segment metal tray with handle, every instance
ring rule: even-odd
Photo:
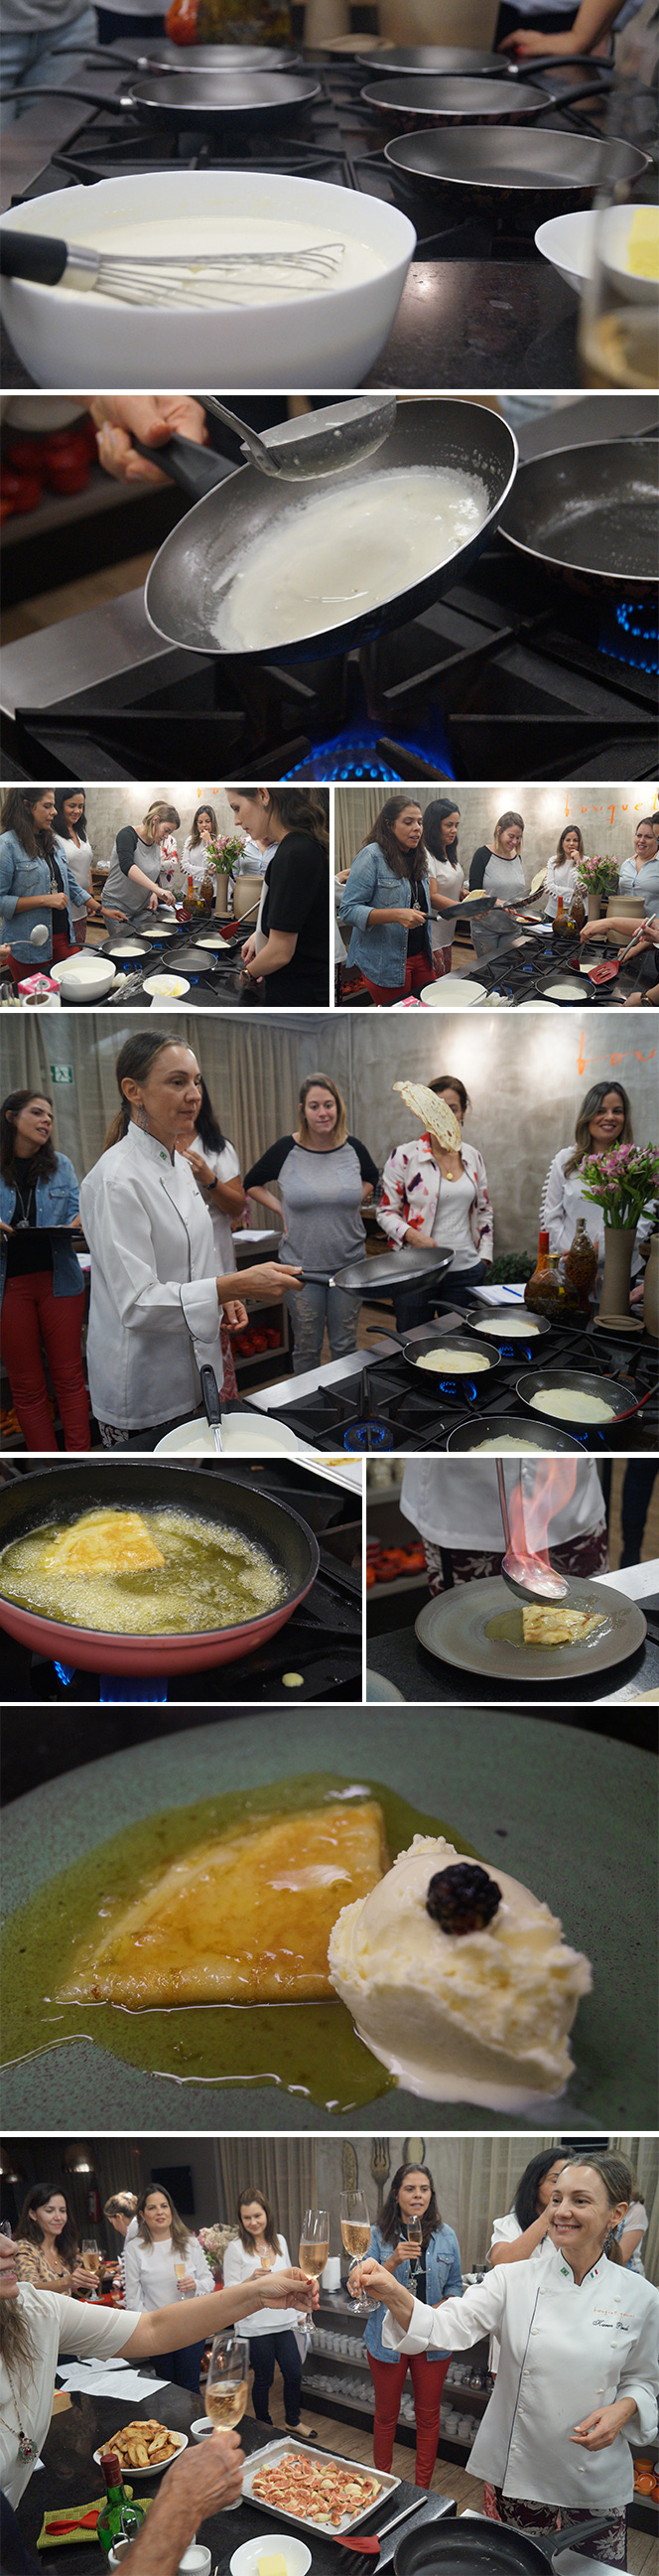
[[[400,2478],[390,2473],[368,2470],[364,2464],[291,2439],[290,2434],[266,2446],[248,2460],[243,2477],[242,2499],[278,2521],[314,2534],[337,2538],[358,2528],[401,2484]],[[339,2524],[332,2528],[316,2519],[285,2510],[253,2494],[253,2478],[267,2465],[275,2465],[288,2455],[293,2456],[295,2460],[308,2459],[313,2465],[354,2472],[357,2477],[378,2477],[378,2490],[360,2512],[343,2515]]]

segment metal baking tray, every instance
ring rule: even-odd
[[[364,2523],[401,2484],[401,2479],[393,2474],[370,2470],[365,2463],[320,2450],[314,2445],[304,2444],[287,2436],[266,2446],[248,2460],[243,2476],[243,2499],[257,2510],[297,2529],[329,2538],[339,2538]],[[287,2455],[306,2458],[316,2466],[326,2464],[334,2468],[354,2470],[357,2475],[378,2475],[380,2492],[361,2512],[342,2517],[340,2524],[330,2527],[312,2518],[288,2513],[252,2494],[253,2478],[266,2463],[275,2464]]]

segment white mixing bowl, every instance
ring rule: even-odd
[[[377,198],[312,180],[253,171],[177,171],[170,168],[161,172],[97,182],[93,188],[71,188],[13,207],[3,220],[11,228],[86,244],[112,254],[114,228],[131,224],[134,256],[139,254],[139,223],[198,216],[205,229],[217,226],[216,247],[220,249],[222,216],[262,215],[268,228],[278,219],[322,226],[329,239],[349,233],[373,249],[385,265],[358,285],[256,307],[138,306],[15,280],[2,282],[2,312],[14,349],[38,385],[89,391],[190,390],[202,385],[221,390],[345,389],[362,383],[390,334],[417,237],[407,217]]]

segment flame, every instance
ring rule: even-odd
[[[550,1523],[571,1501],[576,1486],[578,1461],[566,1456],[540,1461],[534,1469],[525,1466],[517,1471],[511,1491],[507,1493],[512,1545],[516,1554],[531,1576],[539,1571],[545,1574],[551,1571],[548,1549]]]

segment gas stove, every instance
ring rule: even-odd
[[[656,650],[646,639],[644,666],[634,658],[638,643],[622,608],[613,616],[597,596],[528,564],[496,534],[470,572],[417,619],[357,651],[293,665],[236,663],[167,648],[149,625],[140,590],[66,622],[67,691],[62,691],[62,625],[7,646],[3,656],[3,713],[0,733],[4,777],[106,780],[158,775],[164,764],[175,775],[249,775],[256,780],[483,779],[594,780],[657,777]]]
[[[349,1359],[264,1391],[254,1399],[260,1409],[276,1413],[320,1451],[339,1448],[366,1453],[446,1451],[448,1436],[461,1423],[483,1416],[521,1415],[525,1408],[515,1392],[516,1381],[526,1367],[538,1367],[538,1338],[512,1339],[495,1373],[433,1377],[431,1393],[420,1372],[416,1383],[395,1345],[388,1338],[384,1320],[372,1357],[359,1351]],[[622,1371],[632,1402],[648,1391],[657,1379],[657,1349],[646,1340],[623,1343],[591,1322],[555,1327],[541,1343],[543,1368],[563,1367],[605,1377]],[[632,1423],[607,1423],[605,1429],[569,1427],[581,1448],[599,1455],[630,1450],[652,1453],[657,1441],[657,1411],[648,1406]],[[454,1310],[441,1316],[443,1338],[464,1329],[464,1320]]]
[[[560,985],[566,989],[556,1003],[556,1008],[586,1010],[618,1007],[629,992],[657,980],[652,951],[645,957],[636,956],[614,981],[596,987],[581,970],[582,956],[571,940],[561,936],[559,943],[553,940],[551,923],[532,930],[517,929],[508,942],[498,941],[494,952],[478,955],[461,980],[484,987],[488,997],[499,996],[502,1004],[514,1008],[531,1001],[540,1001]],[[482,924],[478,922],[474,937],[482,936]],[[602,941],[602,956],[607,947]],[[596,963],[592,951],[590,963]]]

